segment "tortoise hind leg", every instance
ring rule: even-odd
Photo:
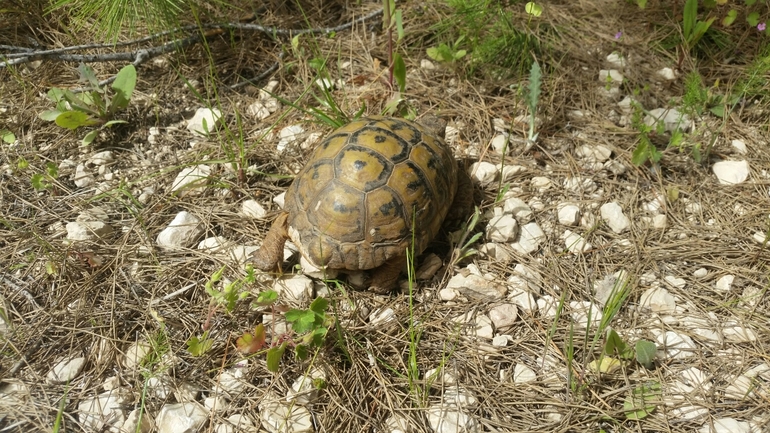
[[[288,213],[283,212],[275,219],[260,248],[252,254],[252,261],[255,267],[263,271],[272,271],[278,269],[283,259],[284,255],[283,253],[285,242],[288,238]]]
[[[389,260],[379,267],[372,270],[371,273],[371,281],[369,289],[371,291],[378,294],[385,294],[391,291],[395,288],[402,270],[406,263],[406,257],[402,256],[400,257],[396,257]]]
[[[444,227],[447,229],[455,229],[461,226],[472,212],[474,207],[474,187],[472,181],[466,171],[461,166],[458,172],[458,181],[457,190],[453,202],[450,207],[444,221]]]

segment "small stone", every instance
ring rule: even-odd
[[[697,278],[703,278],[707,276],[708,275],[708,271],[704,268],[700,268],[693,272],[693,276]]]
[[[738,375],[740,376],[727,377],[727,385],[724,389],[725,398],[733,400],[742,400],[753,397],[755,385],[753,383],[753,379],[744,375]]]
[[[435,384],[441,386],[447,386],[456,384],[458,380],[453,374],[445,370],[437,368],[433,368],[426,371],[423,377],[427,383]]]
[[[452,301],[458,298],[459,297],[459,293],[458,291],[454,289],[444,288],[439,291],[438,295],[440,300],[447,302],[448,301]]]
[[[623,82],[624,78],[622,74],[618,71],[614,69],[608,70],[599,70],[599,78],[603,83],[610,82],[615,84],[619,84]]]
[[[507,328],[515,324],[518,314],[518,309],[516,305],[511,303],[505,303],[491,308],[488,314],[496,330],[499,330]]]
[[[518,198],[513,197],[505,200],[503,208],[503,213],[508,213],[514,216],[518,222],[523,224],[531,221],[533,217],[533,212],[529,205],[522,200]]]
[[[304,132],[304,126],[297,124],[293,124],[295,125],[290,125],[281,129],[279,133],[279,141],[276,147],[278,152],[283,152],[288,145],[296,141]]]
[[[673,132],[679,130],[687,133],[692,127],[692,121],[686,114],[681,113],[677,110],[672,108],[670,109],[659,108],[648,111],[650,112],[645,118],[645,124],[652,127],[656,127],[659,122],[663,123],[665,132]]]
[[[509,151],[511,147],[509,141],[509,137],[507,133],[503,133],[497,135],[491,140],[490,145],[497,153],[501,154],[505,151]]]
[[[486,234],[487,239],[494,242],[501,242],[503,243],[513,241],[518,233],[518,222],[511,214],[499,212],[499,208],[496,208],[496,216],[491,219],[487,225]]]
[[[152,348],[148,343],[140,341],[131,344],[125,351],[122,362],[125,369],[129,371],[135,371],[139,366],[139,365],[150,352]]]
[[[664,214],[657,214],[659,215],[655,215],[652,219],[652,224],[653,228],[658,229],[665,229],[667,225],[667,216]]]
[[[205,398],[203,403],[204,407],[210,411],[216,411],[221,412],[228,408],[227,400],[222,396],[210,396]]]
[[[376,309],[369,315],[369,319],[370,325],[375,326],[381,326],[386,323],[396,320],[396,316],[395,311],[391,308],[387,308],[383,309]]]
[[[765,245],[767,240],[766,234],[763,232],[755,232],[752,237],[752,239],[756,242],[761,245]]]
[[[545,234],[538,224],[534,222],[523,225],[519,231],[519,237],[517,241],[511,244],[511,247],[518,252],[522,254],[530,254],[536,251],[540,248],[540,244],[545,240]]]
[[[173,192],[179,191],[179,196],[184,196],[187,194],[194,192],[199,193],[204,190],[208,181],[212,167],[204,164],[199,165],[182,169],[173,182],[171,190]]]
[[[561,236],[564,240],[566,249],[570,252],[574,254],[580,254],[588,251],[592,249],[592,245],[586,241],[583,237],[569,230],[565,230],[564,234]]]
[[[137,408],[130,412],[121,426],[121,432],[144,433],[149,433],[156,428],[155,424],[152,418],[147,415],[147,411],[141,408]]]
[[[642,295],[640,301],[641,306],[649,309],[653,312],[660,313],[668,313],[666,314],[674,313],[676,309],[676,298],[668,292],[665,288],[658,287],[646,290]]]
[[[192,246],[196,241],[205,231],[205,226],[199,218],[185,210],[178,213],[170,224],[158,234],[156,241],[159,247],[168,249],[185,248]]]
[[[601,307],[594,304],[588,301],[572,301],[569,305],[572,311],[570,315],[577,326],[581,328],[588,328],[590,325],[594,327],[599,325],[603,316]],[[590,324],[589,321],[589,315],[590,317]]]
[[[122,392],[109,391],[92,398],[84,398],[78,405],[78,419],[82,427],[86,431],[117,431],[124,423],[126,419],[126,412],[122,409],[129,404],[129,398]]]
[[[277,292],[283,299],[294,305],[303,306],[309,304],[312,297],[314,285],[311,279],[304,275],[288,275],[275,280],[273,286],[273,290]]]
[[[756,333],[750,328],[745,327],[739,324],[735,321],[728,321],[723,324],[722,331],[726,341],[734,343],[740,343],[755,342],[758,338]]]
[[[656,338],[659,356],[672,359],[681,359],[693,356],[697,353],[697,349],[693,341],[689,336],[672,331],[667,331],[664,333],[659,333]]]
[[[506,347],[508,343],[509,339],[509,336],[503,335],[496,335],[492,340],[492,346],[497,347]]]
[[[656,71],[657,75],[665,80],[669,81],[673,81],[677,79],[677,74],[672,68],[666,67]]]
[[[321,394],[321,390],[327,379],[325,372],[319,368],[312,368],[308,374],[303,374],[295,380],[286,398],[287,402],[295,401],[297,404],[305,406],[317,400]]]
[[[186,402],[182,403],[167,404],[162,407],[157,417],[157,426],[159,433],[183,433],[199,431],[208,420],[209,414],[205,407],[195,402]]]
[[[534,382],[537,378],[535,371],[529,367],[521,363],[517,363],[514,367],[513,375],[513,379],[514,383],[520,384]]]
[[[537,303],[531,293],[520,291],[512,291],[512,293],[508,296],[508,300],[514,304],[520,307],[525,314],[532,315],[537,309]]]
[[[611,155],[612,151],[608,148],[604,146],[599,145],[595,146],[586,145],[582,145],[575,149],[576,156],[583,159],[593,162],[603,163],[609,159]]]
[[[473,181],[482,185],[486,185],[491,183],[496,180],[499,173],[499,166],[488,162],[482,161],[471,164],[470,175]]]
[[[473,312],[469,312],[450,319],[454,322],[465,326],[465,335],[474,336],[491,340],[494,336],[493,326],[490,318],[483,314],[474,314]]]
[[[571,177],[564,180],[564,188],[574,193],[581,194],[585,193],[589,194],[597,190],[597,186],[595,182],[589,178],[577,177]]]
[[[626,66],[626,59],[620,54],[616,52],[614,52],[607,55],[606,60],[607,62],[613,66],[618,68],[622,68]]]
[[[517,175],[526,171],[526,167],[519,165],[505,165],[502,170],[502,178],[503,182],[509,182]]]
[[[577,225],[580,219],[580,208],[576,205],[569,203],[565,203],[557,206],[558,212],[558,217],[559,223],[568,226],[573,226]]]
[[[443,403],[451,406],[466,409],[474,409],[478,404],[478,400],[472,392],[460,386],[453,386],[446,389],[443,394]]]
[[[103,238],[113,232],[113,228],[107,224],[101,221],[77,221],[73,222],[67,223],[66,228],[67,234],[66,238],[71,241],[92,241]]]
[[[249,105],[246,109],[246,114],[251,117],[255,118],[259,120],[262,120],[270,116],[270,111],[267,107],[263,101],[255,101]]]
[[[728,275],[723,276],[718,279],[715,285],[716,289],[720,291],[727,291],[731,290],[735,277],[734,275]]]
[[[66,359],[61,361],[48,372],[47,379],[49,383],[59,384],[69,382],[82,372],[84,366],[87,358],[81,357],[75,357],[77,358]]]
[[[467,276],[461,274],[457,274],[451,278],[446,287],[448,289],[452,289],[465,296],[474,299],[500,299],[505,295],[505,291],[492,281],[490,281],[479,275],[472,274]]]
[[[630,220],[624,214],[621,207],[615,202],[610,202],[601,206],[600,210],[602,218],[610,227],[615,233],[619,234],[626,230],[630,227]]]
[[[557,300],[549,295],[544,295],[537,299],[537,309],[542,317],[547,318],[553,318],[557,315],[558,309]]]
[[[311,432],[314,430],[313,426],[312,415],[305,407],[294,404],[283,404],[276,396],[266,395],[263,400],[259,405],[259,411],[262,427],[271,433],[302,433]]]
[[[435,70],[436,66],[429,60],[425,59],[421,59],[420,63],[420,67],[423,69],[428,70]]]
[[[90,171],[86,170],[85,165],[80,164],[75,168],[75,173],[73,177],[73,181],[78,188],[84,188],[92,185],[95,183],[95,179],[93,175]]]
[[[385,433],[411,433],[415,432],[415,427],[412,421],[407,417],[396,413],[388,417],[385,421]]]
[[[671,286],[678,289],[683,289],[686,285],[686,280],[669,275],[669,276],[664,277],[664,281]]]
[[[721,185],[731,185],[740,184],[746,181],[750,172],[748,162],[744,160],[742,161],[721,161],[714,164],[712,170],[717,177]]]
[[[186,127],[188,131],[201,136],[206,136],[215,130],[215,125],[222,115],[220,109],[198,108],[192,119],[189,120]]]
[[[247,367],[246,361],[242,361],[230,368],[219,373],[214,391],[216,395],[222,395],[227,398],[231,399],[235,396],[240,395],[249,384],[246,377]]]
[[[506,262],[510,260],[510,256],[507,251],[498,244],[492,242],[484,244],[479,248],[479,252],[484,256],[494,259],[494,261],[499,262]]]
[[[469,414],[455,407],[439,405],[428,407],[427,414],[428,422],[434,433],[479,433],[481,430],[479,422]]]
[[[552,182],[549,178],[537,176],[530,179],[530,186],[541,191],[544,191],[548,189],[552,186]]]
[[[696,433],[751,433],[751,427],[749,423],[745,421],[739,421],[734,418],[726,417],[718,418],[704,424]]]
[[[745,154],[747,153],[747,149],[746,144],[742,140],[736,139],[731,141],[731,146],[740,154]]]
[[[260,219],[264,218],[267,214],[267,212],[261,204],[255,200],[251,199],[242,202],[242,213],[246,216],[251,218]]]
[[[114,161],[114,155],[112,151],[102,151],[94,154],[89,158],[87,162],[94,165],[101,166],[105,165],[113,161]]]
[[[282,192],[282,193],[274,197],[272,201],[280,208],[282,209],[284,208],[285,200],[285,192]]]

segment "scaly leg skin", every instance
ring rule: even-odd
[[[255,267],[263,271],[272,271],[277,270],[280,266],[284,256],[283,252],[285,242],[288,238],[288,213],[284,212],[277,217],[264,239],[261,247],[252,254],[252,261]]]
[[[372,270],[371,273],[371,282],[369,290],[378,294],[387,294],[395,288],[402,270],[403,270],[406,263],[406,257],[397,257],[389,260],[379,267]]]

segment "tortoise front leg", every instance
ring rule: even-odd
[[[252,261],[255,267],[263,271],[272,271],[278,268],[283,260],[284,254],[283,252],[285,243],[288,238],[288,213],[282,212],[274,221],[270,229],[265,237],[261,246],[258,250],[252,253]]]
[[[379,267],[372,270],[371,273],[371,283],[369,289],[371,291],[378,294],[385,294],[391,291],[395,288],[402,270],[403,270],[406,263],[406,258],[402,256],[400,257],[396,257],[389,260]]]

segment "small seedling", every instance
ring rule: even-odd
[[[14,133],[9,130],[2,129],[1,131],[0,129],[0,139],[4,142],[8,144],[12,144],[16,141],[16,137]]]
[[[529,86],[528,89],[529,91],[527,101],[530,113],[528,139],[527,137],[528,143],[534,144],[536,141],[539,133],[535,133],[537,105],[539,101],[541,82],[541,70],[537,62],[533,62],[530,72]]]
[[[458,47],[466,37],[461,35],[454,43],[449,45],[442,43],[437,47],[432,47],[427,49],[427,55],[431,58],[439,62],[452,63],[464,57],[467,53],[467,51],[463,49],[458,49]]]
[[[119,71],[111,87],[115,94],[110,98],[105,88],[101,87],[92,68],[82,63],[78,68],[81,82],[85,82],[87,91],[77,94],[67,89],[51,88],[47,94],[48,98],[56,104],[55,109],[42,112],[39,116],[42,120],[53,121],[59,126],[72,130],[85,126],[99,126],[99,128],[86,134],[82,141],[83,146],[92,143],[102,129],[127,121],[113,119],[116,114],[127,107],[136,84],[136,71],[134,65],[127,65]]]
[[[457,240],[453,242],[453,253],[449,268],[450,269],[466,258],[476,255],[479,251],[470,247],[481,238],[482,233],[478,232],[472,235],[471,234],[474,230],[481,216],[481,212],[478,207],[474,207],[474,212],[469,221],[463,225],[461,229],[453,233],[452,238]]]
[[[683,14],[683,24],[682,28],[684,40],[687,49],[692,49],[705,34],[708,30],[715,19],[715,17],[711,17],[704,21],[697,20],[698,0],[687,0],[684,7]]]
[[[634,388],[624,401],[623,408],[627,419],[632,420],[640,420],[651,414],[661,400],[661,385],[656,381],[651,383]]]

